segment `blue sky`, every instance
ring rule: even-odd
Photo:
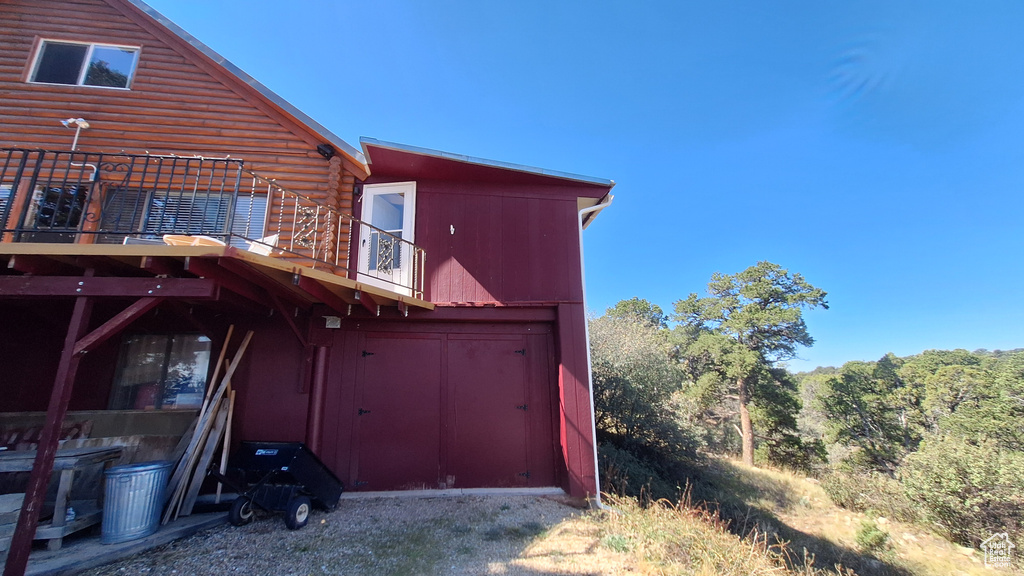
[[[670,310],[674,301],[703,290],[712,272],[734,273],[761,260],[776,262],[829,292],[830,309],[806,315],[815,344],[790,365],[797,370],[938,348],[1007,349],[1024,346],[1024,300],[1020,299],[1024,250],[1024,33],[1024,2],[778,2],[678,2],[382,0],[378,1],[150,0],[152,6],[353,145],[362,136],[616,180],[615,202],[585,233],[588,301],[595,312],[636,295]]]

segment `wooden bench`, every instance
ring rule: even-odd
[[[54,462],[54,469],[60,476],[52,519],[47,523],[40,522],[35,533],[35,539],[46,539],[48,550],[60,550],[64,536],[99,523],[102,518],[102,510],[98,500],[69,500],[76,472],[94,465],[102,465],[106,467],[120,456],[121,448],[72,448],[57,450]],[[36,455],[36,450],[27,451],[0,451],[0,473],[23,472],[31,471]],[[69,505],[75,509],[75,516],[73,520],[67,521],[67,510]],[[15,524],[11,525],[3,530],[13,533]],[[0,539],[11,535],[0,533]]]

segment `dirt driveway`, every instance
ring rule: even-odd
[[[337,510],[330,513],[314,513],[305,529],[288,531],[280,517],[269,517],[239,528],[228,525],[178,541],[140,555],[86,572],[92,576],[119,574],[177,575],[314,575],[326,574],[349,575],[543,575],[566,574],[581,575],[628,574],[635,571],[628,557],[601,546],[598,526],[580,516],[587,513],[554,498],[527,496],[468,496],[453,498],[380,498],[368,500],[342,500]]]

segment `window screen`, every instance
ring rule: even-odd
[[[68,44],[52,42],[44,42],[33,80],[37,82],[61,84],[77,84],[89,46],[82,44]]]

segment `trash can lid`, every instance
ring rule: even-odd
[[[116,466],[109,468],[105,471],[105,476],[112,476],[126,474],[132,474],[142,472],[155,471],[172,467],[173,463],[169,461],[154,461],[152,462],[147,462],[124,465]]]

